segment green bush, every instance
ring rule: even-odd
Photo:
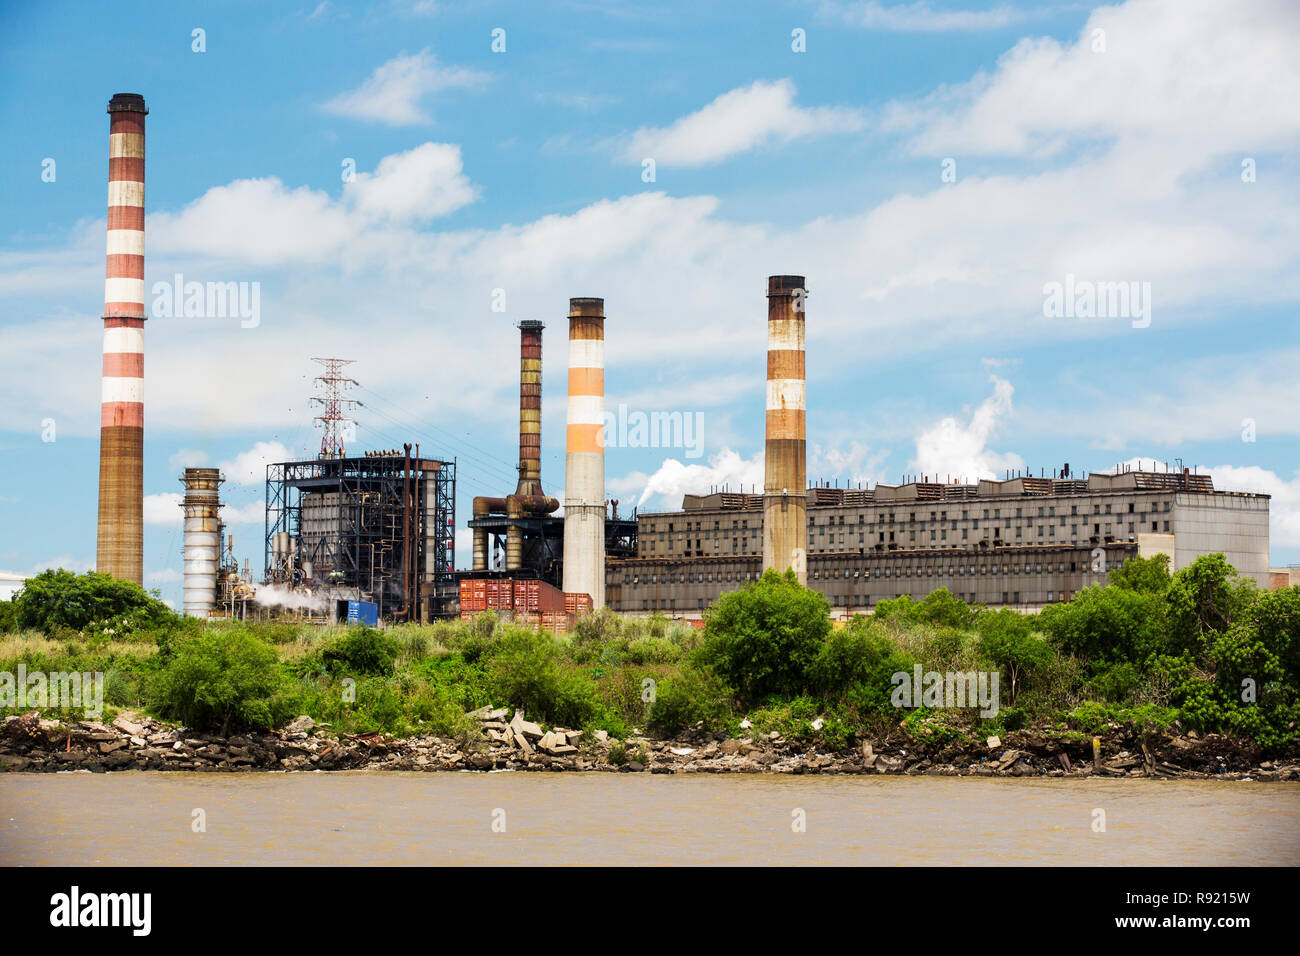
[[[726,701],[727,691],[716,678],[706,672],[687,667],[678,674],[657,682],[654,699],[650,706],[647,721],[650,729],[663,736],[671,736],[695,728],[701,721],[708,730],[719,728],[727,715]]]
[[[395,662],[403,648],[401,642],[379,630],[363,626],[354,626],[321,650],[320,655],[323,666],[332,674],[347,676],[372,675],[385,675],[393,673]]]
[[[1001,615],[996,621],[988,620],[980,636],[980,649],[987,659],[1005,671],[1010,682],[1008,704],[1015,705],[1018,694],[1035,676],[1049,669],[1053,656],[1051,648],[1039,637],[1030,632],[1028,624],[1013,611],[1008,615]]]
[[[723,595],[705,615],[705,641],[697,652],[700,661],[733,688],[743,703],[749,704],[773,693],[791,697],[805,691],[809,682],[809,670],[830,630],[829,605],[824,596],[799,584],[793,570],[781,575],[769,569],[759,581]]]
[[[296,704],[286,692],[286,685],[274,647],[241,629],[211,630],[181,639],[174,645],[170,659],[152,679],[149,694],[149,704],[159,716],[180,721],[193,729],[218,731],[224,735],[235,729],[270,729],[293,716]]]
[[[1160,594],[1124,588],[1093,585],[1076,593],[1072,601],[1048,606],[1039,614],[1039,623],[1053,645],[1066,653],[1077,656],[1102,670],[1110,663],[1127,661],[1142,666],[1151,654],[1164,653],[1171,649],[1170,631],[1165,597]]]

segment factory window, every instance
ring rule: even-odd
[[[1000,540],[1000,528],[994,527],[994,540]]]
[[[1035,573],[1041,573],[1042,571],[1042,567],[1041,563],[1035,566]]]
[[[1101,508],[1100,504],[1094,504],[1094,514],[1101,514]]]
[[[858,539],[858,540],[860,544],[864,543],[864,534],[860,533],[859,532]]]
[[[1054,598],[1054,591],[1047,591],[1047,599],[1050,603]]]
[[[940,520],[947,520],[947,518],[946,511],[941,511],[940,514]]]
[[[1058,568],[1058,569],[1061,573],[1065,571],[1065,564],[1064,562],[1060,562]]]
[[[932,531],[930,531],[930,541],[933,542],[936,540],[936,532]]]
[[[1000,517],[1000,508],[998,508],[994,510],[994,517],[995,519]]]
[[[1055,510],[1054,506],[1048,508],[1048,516],[1055,516]]]
[[[1112,532],[1112,524],[1107,522],[1105,530],[1107,535],[1110,535]]]
[[[947,531],[945,530],[941,532],[941,540],[946,541],[947,539]]]
[[[1128,531],[1130,534],[1134,533],[1134,522],[1128,522]]]
[[[911,530],[909,540],[914,543],[916,539],[916,532]]]
[[[648,599],[643,599],[643,605],[642,610],[649,610],[649,604]]]
[[[1055,537],[1055,525],[1048,525],[1048,533],[1049,537]]]
[[[936,519],[936,512],[931,510],[930,515],[930,520],[932,521]]]
[[[1075,525],[1071,525],[1071,533],[1072,537],[1076,537],[1078,532],[1078,528],[1077,524]]]
[[[1108,503],[1105,506],[1105,513],[1110,514],[1112,511],[1112,505]]]
[[[889,533],[889,541],[892,542],[895,540],[895,534],[892,530]]]
[[[698,608],[703,609],[704,607],[704,599],[699,597],[698,602]]]
[[[1132,514],[1135,510],[1135,504],[1131,502],[1128,505],[1128,512]]]
[[[1018,518],[1022,517],[1022,509],[1018,507],[1015,512],[1015,517]]]
[[[967,520],[968,518],[968,513],[965,509],[962,512],[962,520]]]
[[[913,522],[916,520],[916,516],[915,512],[911,512],[910,514],[909,512],[909,521]]]
[[[1157,532],[1158,528],[1157,529],[1158,522],[1154,521],[1151,524],[1151,532]]]
[[[979,519],[975,519],[972,524],[973,529],[978,530],[979,524]]]
[[[989,509],[985,508],[987,509],[983,509],[983,518],[987,520],[990,516]]]
[[[1013,603],[1020,604],[1020,592],[1013,592]]]
[[[1163,528],[1164,532],[1168,532],[1170,529],[1170,524],[1167,519],[1163,524]]]
[[[962,540],[968,540],[968,529],[962,529]]]
[[[1093,531],[1093,535],[1100,535],[1100,524],[1094,522]]]
[[[1078,515],[1078,505],[1071,505],[1071,515]]]
[[[1163,512],[1169,512],[1170,508],[1170,502],[1166,500],[1163,504]]]
[[[887,568],[886,568],[884,572],[886,578],[890,577],[891,575],[891,569]]]
[[[1009,593],[1004,591],[1002,594],[1002,603],[1004,604],[1008,603],[1008,599]]]

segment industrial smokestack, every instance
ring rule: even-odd
[[[100,469],[96,568],[100,572],[143,585],[143,332],[146,315],[144,304],[144,214],[145,100],[138,94],[116,94],[109,103],[110,149],[102,386]]]
[[[604,405],[604,323],[603,298],[571,298],[569,317],[569,352],[563,583],[563,591],[590,594],[595,610],[605,606],[605,512],[604,493],[605,459],[602,433]]]
[[[518,466],[519,478],[515,493],[505,498],[508,518],[521,520],[526,516],[539,516],[557,510],[560,502],[543,494],[540,478],[541,394],[542,388],[542,332],[545,324],[536,320],[523,320],[518,325],[520,336],[519,462]],[[523,567],[523,528],[512,522],[507,531],[506,570],[514,570]]]
[[[222,481],[218,468],[186,468],[181,479],[185,491],[182,505],[184,516],[184,558],[183,611],[186,616],[207,618],[216,601],[216,589],[220,555],[219,486]]]
[[[806,584],[807,522],[806,505],[805,290],[804,276],[770,276],[768,282],[768,343],[763,544],[763,567],[783,571],[793,568],[801,584]]]

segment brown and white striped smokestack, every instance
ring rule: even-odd
[[[116,94],[109,103],[110,148],[102,385],[100,471],[96,570],[121,579],[143,584],[143,332],[146,315],[144,303],[144,181],[146,104],[139,94]]]
[[[763,541],[763,566],[782,572],[793,567],[801,584],[806,584],[807,523],[806,508],[805,277],[799,276],[770,276],[768,280],[768,344]]]
[[[604,498],[605,456],[601,430],[604,423],[604,314],[602,298],[571,298],[569,317],[569,351],[563,582],[563,591],[590,594],[595,610],[605,606],[605,505]]]

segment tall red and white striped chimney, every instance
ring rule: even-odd
[[[146,315],[144,301],[144,182],[146,105],[142,95],[119,93],[109,102],[110,146],[102,386],[97,571],[143,585],[143,332]]]

